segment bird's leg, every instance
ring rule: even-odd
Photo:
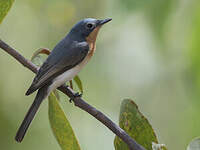
[[[78,94],[80,93],[78,92],[74,94],[73,97],[70,98],[69,102],[72,103],[72,102],[75,98],[82,97],[82,93]]]
[[[69,101],[71,104],[73,100],[78,97],[82,97],[82,93],[78,94],[80,93],[78,92],[73,95],[71,97]],[[70,88],[70,86],[65,84],[62,85],[69,88]]]

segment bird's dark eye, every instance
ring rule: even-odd
[[[89,23],[85,26],[89,29],[92,29],[94,26],[94,24],[90,23]]]

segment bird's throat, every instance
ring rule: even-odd
[[[99,30],[101,27],[102,26],[99,26],[95,28],[89,35],[86,39],[86,40],[89,45],[90,51],[89,49],[89,54],[93,54],[96,48],[96,40]]]

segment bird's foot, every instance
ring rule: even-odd
[[[72,98],[70,98],[69,102],[72,103],[72,102],[75,98],[82,97],[82,93],[78,94],[80,93],[78,91],[77,94],[76,92]]]

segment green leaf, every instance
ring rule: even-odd
[[[15,0],[0,0],[0,24],[2,22],[4,18],[7,14],[11,7],[14,1]]]
[[[57,99],[60,100],[59,92],[55,89],[53,92]]]
[[[72,128],[63,111],[60,105],[58,100],[57,100],[55,95],[52,92],[49,97],[49,119],[50,123],[53,133],[59,144],[62,149],[63,150],[80,150],[80,147],[72,129]]]
[[[196,137],[198,138],[193,139],[190,143],[187,148],[187,150],[200,150],[200,137]]]
[[[81,92],[82,94],[83,92],[83,88],[82,83],[78,75],[76,75],[73,79],[77,85],[79,89]]]
[[[35,52],[34,53],[32,57],[31,56],[31,60],[35,65],[39,66],[38,67],[42,65],[46,58],[41,55],[42,54],[49,55],[51,53],[49,49],[45,48],[41,48],[39,49]]]
[[[41,48],[39,49],[35,52],[34,53],[32,57],[31,56],[31,60],[32,60],[40,54],[44,54],[49,55],[51,53],[49,49],[45,48]]]
[[[73,83],[71,79],[69,82],[69,85],[72,90],[73,88]]]
[[[158,141],[154,131],[152,128],[152,127],[148,121],[144,116],[138,109],[138,107],[133,101],[129,99],[124,99],[121,105],[120,113],[119,122],[120,127],[126,131],[127,133],[147,150],[152,150],[152,142],[157,143],[158,143]],[[116,136],[114,141],[114,145],[116,150],[129,150],[128,146],[118,137]]]

